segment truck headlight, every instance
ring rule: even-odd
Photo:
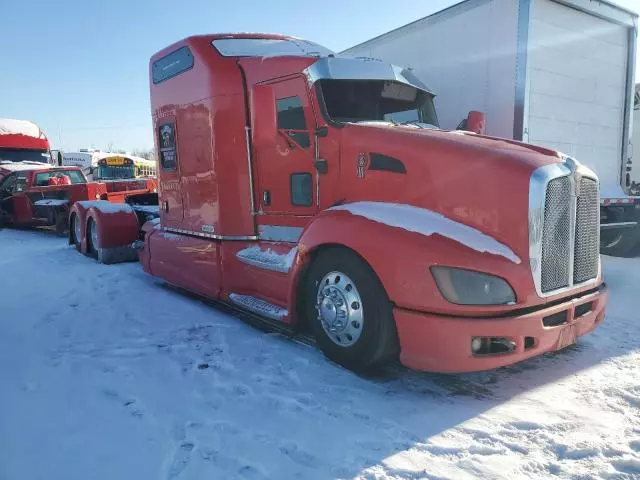
[[[431,270],[437,285],[444,298],[451,303],[463,305],[498,305],[513,304],[516,300],[514,291],[508,283],[501,278],[491,275],[464,269],[433,266]]]

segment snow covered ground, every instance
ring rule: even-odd
[[[77,254],[58,237],[41,232],[12,231],[0,229],[0,480],[177,479],[313,479],[358,478],[368,479],[569,478],[640,478],[640,260],[604,259],[605,273],[613,294],[608,317],[599,329],[573,348],[500,371],[460,376],[419,374],[401,370],[375,379],[363,379],[328,362],[314,349],[261,332],[198,301],[168,290],[134,264],[103,266]]]

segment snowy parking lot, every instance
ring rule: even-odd
[[[426,374],[397,369],[377,378],[361,378],[327,361],[318,351],[251,327],[199,301],[169,290],[134,264],[104,266],[78,254],[62,239],[49,233],[0,229],[0,480],[101,479],[389,479],[640,478],[640,260],[602,258],[612,297],[606,321],[592,334],[566,350],[495,372],[454,376]]]

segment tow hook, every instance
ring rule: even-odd
[[[140,240],[136,240],[131,244],[131,248],[138,250],[140,250],[144,248],[144,241]]]

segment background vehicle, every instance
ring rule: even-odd
[[[93,179],[94,170],[97,166],[98,161],[100,157],[104,152],[96,149],[81,149],[76,152],[64,152],[63,159],[64,165],[76,166],[80,167],[89,179]]]
[[[627,196],[631,181],[631,151],[630,147],[638,16],[607,1],[556,0],[468,0],[346,50],[343,55],[373,57],[409,68],[435,91],[440,124],[452,129],[467,111],[476,109],[487,113],[487,133],[492,136],[510,138],[556,149],[578,159],[596,172],[601,180],[601,247],[604,254],[629,255],[640,240],[637,223],[640,218],[640,206],[636,200]]]
[[[79,200],[95,200],[101,197],[106,191],[104,184],[88,183],[81,169],[77,167],[56,167],[49,165],[32,162],[15,162],[13,163],[0,163],[0,224],[19,226],[55,226],[57,231],[61,233],[66,230],[69,209],[73,203]]]
[[[35,123],[25,120],[8,119],[4,118],[0,120],[0,162],[15,162],[28,161],[42,163],[51,163],[50,146],[49,141],[43,132]]]
[[[155,161],[149,160],[131,155],[108,153],[102,153],[97,157],[96,170],[94,176],[95,180],[101,181],[130,179],[150,177],[155,177],[157,173]]]
[[[396,358],[415,369],[456,372],[494,368],[567,346],[596,327],[603,318],[608,294],[601,277],[598,248],[598,177],[574,159],[540,147],[458,131],[440,131],[430,89],[408,71],[386,63],[336,57],[323,46],[276,34],[194,35],[156,53],[150,61],[150,89],[160,185],[158,212],[148,214],[140,196],[114,211],[112,204],[76,202],[70,213],[70,244],[108,264],[126,258],[132,246],[139,249],[143,270],[181,288],[227,304],[290,332],[311,332],[327,357],[360,371]]]
[[[636,158],[640,157],[640,150],[636,154],[636,150],[640,148],[640,84],[636,84],[635,89],[634,102],[633,117],[632,140],[632,158]],[[632,184],[630,193],[635,196],[640,196],[640,168],[631,169],[631,184]]]
[[[125,202],[125,196],[157,192],[157,172],[155,162],[130,155],[104,153],[99,156],[93,175],[93,180],[105,183],[108,192],[104,198],[112,202]]]

